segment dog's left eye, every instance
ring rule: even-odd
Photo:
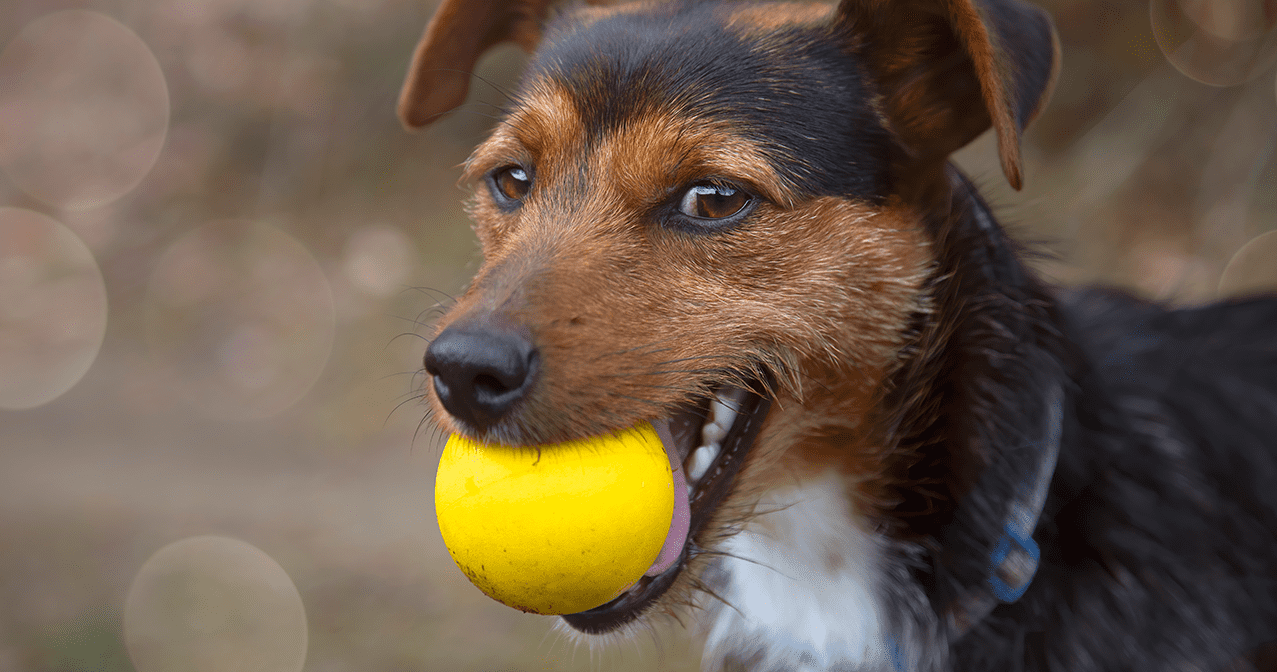
[[[523,199],[531,189],[531,176],[521,167],[516,165],[502,168],[494,172],[490,178],[495,191],[509,203],[514,204]]]
[[[724,219],[740,213],[751,203],[752,197],[742,189],[720,184],[700,184],[691,186],[680,199],[679,209],[683,214],[700,219]]]

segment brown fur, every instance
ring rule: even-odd
[[[686,236],[644,225],[641,214],[651,201],[698,174],[730,175],[782,204],[791,198],[761,148],[725,129],[658,113],[585,149],[572,108],[553,87],[541,87],[476,150],[466,169],[471,177],[519,160],[538,166],[535,188],[543,192],[515,213],[503,213],[482,188],[471,208],[486,259],[472,287],[438,328],[474,318],[524,324],[539,341],[548,378],[520,417],[529,434],[510,438],[519,442],[551,441],[628,426],[706,393],[710,384],[734,381],[706,379],[699,371],[752,368],[762,361],[781,373],[779,397],[750,463],[764,485],[773,482],[777,460],[799,471],[841,454],[847,473],[870,474],[881,470],[872,446],[848,453],[845,442],[857,436],[854,418],[863,416],[872,393],[893,363],[909,318],[919,309],[920,286],[932,261],[916,214],[900,203],[878,209],[833,198],[818,199],[786,210],[763,204],[750,231],[728,239]],[[864,492],[866,500],[880,500],[880,492]],[[576,180],[581,165],[589,181]]]
[[[865,525],[886,527],[887,510],[898,503],[902,446],[883,435],[882,404],[918,318],[932,309],[927,283],[941,265],[928,221],[933,212],[948,212],[952,196],[944,165],[949,154],[992,125],[998,132],[1005,172],[1015,188],[1020,186],[1019,134],[1028,120],[1015,117],[1016,92],[997,43],[967,0],[923,0],[911,3],[845,0],[838,5],[799,3],[723,5],[724,23],[766,51],[770,34],[791,25],[825,26],[861,59],[874,86],[869,103],[898,143],[892,190],[877,201],[807,196],[782,176],[787,148],[763,145],[729,125],[655,105],[609,132],[585,127],[577,97],[597,94],[570,90],[549,77],[525,83],[518,102],[466,164],[466,178],[476,182],[501,167],[516,165],[535,171],[530,194],[518,208],[504,208],[480,185],[470,208],[485,259],[470,288],[436,328],[495,325],[525,333],[536,344],[541,368],[536,386],[487,438],[513,444],[536,444],[594,435],[662,417],[703,399],[719,386],[763,381],[773,405],[731,492],[696,543],[711,548],[752,516],[759,492],[835,467],[844,477]],[[491,19],[461,19],[460,0],[447,0],[419,46],[400,105],[405,124],[416,127],[461,102],[455,82],[436,93],[427,87],[429,64],[444,53],[466,70],[492,42],[540,36],[527,11],[545,12],[545,0],[523,3]],[[686,185],[709,178],[731,181],[762,198],[749,223],[727,236],[697,235],[653,224],[650,212]],[[690,601],[707,554],[694,553],[662,603],[665,608]],[[576,9],[583,24],[652,3]],[[431,391],[435,419],[449,432],[461,429]],[[950,490],[961,492],[970,474],[955,469]],[[445,30],[463,33],[451,44]]]
[[[833,6],[826,3],[783,2],[764,5],[745,5],[741,7],[731,7],[731,16],[727,24],[731,28],[740,30],[742,34],[761,37],[780,28],[797,25],[818,25],[828,21],[833,11]]]
[[[996,132],[1004,174],[1017,189],[1022,179],[1019,137],[1049,94],[1059,54],[1049,17],[1021,0],[843,0],[833,9],[795,3],[676,2],[665,7],[585,8],[544,30],[547,0],[447,0],[420,46],[403,98],[404,123],[416,125],[459,102],[465,82],[422,88],[439,67],[469,67],[490,43],[548,36],[504,120],[471,158],[465,175],[480,183],[471,209],[485,257],[473,284],[441,322],[424,358],[436,420],[446,429],[505,444],[533,445],[595,435],[653,420],[674,460],[685,458],[690,506],[675,509],[690,531],[647,575],[607,603],[562,618],[588,635],[615,632],[656,610],[679,617],[681,604],[706,607],[708,669],[1216,669],[1269,640],[1277,616],[1273,545],[1277,505],[1262,476],[1277,468],[1268,438],[1277,401],[1270,379],[1277,302],[1259,299],[1172,312],[1107,291],[1058,294],[1029,272],[970,181],[946,161],[950,153],[990,127]],[[695,455],[699,417],[715,393],[745,404],[716,443],[721,410]],[[790,515],[760,516],[762,503],[793,509]]]

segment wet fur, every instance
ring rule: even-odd
[[[1048,97],[1057,45],[1036,11],[1013,0],[894,3],[867,1],[830,6],[676,2],[579,8],[543,25],[544,3],[520,3],[475,28],[445,8],[435,35],[470,30],[540,45],[508,116],[470,159],[465,174],[478,185],[471,209],[485,260],[468,291],[437,327],[488,325],[530,334],[541,355],[535,390],[483,436],[508,443],[531,444],[597,434],[663,416],[725,384],[761,385],[775,402],[750,457],[676,584],[653,611],[703,623],[711,638],[705,665],[723,670],[857,669],[1068,670],[1277,669],[1260,647],[1277,638],[1277,299],[1264,297],[1175,312],[1105,289],[1062,291],[1038,280],[967,179],[945,161],[948,154],[993,125],[1008,180],[1020,185],[1019,134]],[[985,581],[989,544],[1000,533],[1006,502],[1034,457],[1024,447],[1043,432],[1043,402],[1054,389],[1063,389],[1066,408],[1060,460],[1036,537],[1044,558],[1024,598],[1000,607],[964,635],[948,630],[941,615],[963,588]],[[728,178],[757,194],[760,204],[744,221],[722,231],[696,231],[669,211],[670,193],[704,178]],[[820,622],[828,637],[767,625],[741,607],[764,572],[806,571],[809,591],[786,591],[796,622]],[[484,176],[511,162],[535,167],[534,194],[515,210],[500,205],[483,183]],[[401,109],[413,126],[456,104],[456,91],[436,101],[416,64]],[[818,595],[847,579],[848,598],[863,618],[842,617]],[[474,431],[454,420],[431,394],[436,417],[448,431]],[[798,539],[814,544],[787,562],[779,550]],[[427,34],[417,60],[427,64],[441,48]],[[803,505],[823,514],[819,522],[784,514]]]

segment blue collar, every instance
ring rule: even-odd
[[[964,635],[1001,603],[1014,603],[1025,593],[1033,579],[1040,560],[1040,550],[1032,536],[1042,512],[1058,459],[1062,431],[1063,389],[1057,384],[1047,396],[1045,430],[1037,442],[1038,455],[1035,464],[1008,504],[1001,533],[996,539],[990,552],[986,581],[966,589],[947,608],[944,617],[954,641]]]

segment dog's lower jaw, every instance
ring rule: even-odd
[[[755,672],[892,671],[931,669],[936,661],[920,660],[921,652],[937,648],[921,646],[924,632],[935,632],[934,622],[920,625],[913,617],[901,618],[901,610],[914,611],[897,599],[902,591],[917,592],[918,602],[925,603],[920,591],[893,576],[891,541],[869,530],[852,504],[846,479],[830,471],[766,494],[758,507],[759,515],[721,546],[722,555],[705,576],[721,600],[707,599],[706,646],[702,670],[750,670]]]

